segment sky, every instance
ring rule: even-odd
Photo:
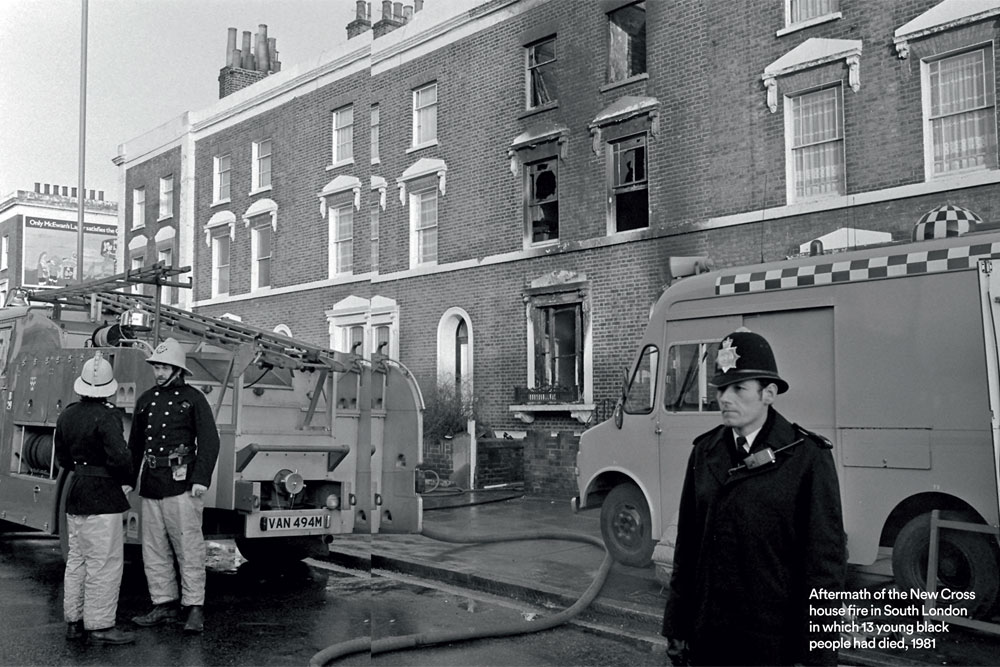
[[[85,189],[104,190],[106,200],[118,199],[118,168],[112,164],[119,145],[189,111],[205,108],[218,99],[218,73],[225,66],[228,28],[237,28],[237,47],[241,46],[243,30],[255,34],[260,24],[268,25],[268,36],[274,38],[283,69],[314,58],[346,40],[346,25],[355,17],[355,0],[88,0]],[[19,189],[31,190],[36,182],[76,187],[79,182],[79,150],[82,0],[0,0],[0,198]]]

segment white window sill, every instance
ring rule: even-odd
[[[649,77],[648,73],[643,73],[634,75],[622,80],[604,84],[600,89],[602,93],[640,81],[648,80]]]
[[[171,213],[172,214],[163,215],[157,218],[157,222],[159,223],[173,218],[173,214]]]
[[[379,157],[375,157],[370,159],[370,164],[375,165],[381,164],[381,161]]]
[[[439,145],[436,139],[435,140],[421,144],[416,145],[412,146],[405,151],[405,153],[409,154],[414,152]]]
[[[794,33],[803,29],[842,18],[842,13],[838,11],[833,13],[817,17],[798,23],[787,26],[781,29],[776,32],[776,37],[780,37],[789,34]]]
[[[254,196],[266,192],[272,191],[272,187],[273,186],[269,185],[264,187],[252,190],[247,194],[250,196]]]
[[[352,158],[335,162],[327,166],[324,170],[328,171],[342,167],[347,166],[353,165],[355,162],[352,156]]]
[[[210,206],[215,207],[221,205],[228,204],[232,203],[230,198],[226,198],[226,199],[217,200],[212,202]]]
[[[529,108],[518,114],[517,118],[522,119],[540,113],[558,108],[559,106],[558,100],[537,106]]]
[[[524,245],[525,249],[546,247],[555,246],[559,245],[560,239],[558,238],[554,238],[543,241],[535,242],[530,241],[530,239],[526,241]]]
[[[568,413],[581,424],[587,424],[595,408],[595,403],[566,403],[564,404],[535,404],[509,405],[509,411],[513,416],[524,423],[531,424],[535,419],[535,413],[545,412],[552,413]]]
[[[144,224],[134,225],[131,227],[131,231],[135,231],[144,230],[145,228],[145,224],[143,223]]]

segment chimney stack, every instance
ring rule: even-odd
[[[354,20],[347,25],[348,40],[369,30],[372,26],[370,18],[371,10],[370,2],[363,0],[357,0],[356,5],[356,15]]]
[[[253,49],[251,49],[251,33],[247,30],[242,32],[242,48],[236,49],[237,28],[228,28],[226,66],[219,72],[219,95],[220,99],[252,84],[281,69],[275,38],[267,36],[267,24],[259,24],[257,32],[254,37]]]
[[[405,20],[403,15],[402,2],[397,2],[394,7],[392,0],[383,0],[382,5],[382,19],[372,26],[374,35],[376,39],[398,28],[405,24]]]

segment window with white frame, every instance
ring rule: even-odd
[[[213,172],[213,203],[218,203],[230,201],[231,195],[231,156],[226,155],[214,157]]]
[[[556,102],[558,98],[558,86],[556,68],[556,39],[554,35],[526,47],[526,107],[531,109]]]
[[[174,187],[173,176],[170,175],[159,179],[159,202],[158,219],[170,218],[173,214],[173,193]]]
[[[788,148],[788,197],[791,202],[845,194],[845,149],[844,144],[842,87],[837,85],[792,96],[786,97],[786,144]]]
[[[435,186],[413,192],[409,194],[411,257],[411,266],[431,264],[436,264],[438,256],[438,240],[437,236],[438,226],[438,192]]]
[[[389,355],[389,349],[391,342],[391,332],[390,325],[384,324],[373,327],[373,348],[378,354]]]
[[[9,265],[9,235],[4,234],[0,243],[0,270],[6,270]]]
[[[380,208],[377,201],[370,206],[371,251],[371,271],[377,272],[379,267],[379,234]]]
[[[251,241],[252,264],[251,273],[251,283],[254,289],[261,289],[271,286],[272,247],[273,237],[273,231],[269,215],[259,216],[261,220],[254,222],[252,226]]]
[[[173,266],[173,249],[170,247],[163,247],[158,249],[157,256],[159,262],[168,267]],[[170,304],[178,303],[178,287],[167,287],[163,295],[166,302]]]
[[[252,191],[257,191],[271,187],[272,163],[272,141],[270,139],[252,143]]]
[[[541,243],[559,239],[558,165],[558,157],[554,156],[547,159],[525,165],[527,204],[526,211],[527,215],[526,226],[531,243]]]
[[[645,2],[637,2],[622,7],[608,14],[608,22],[610,31],[607,70],[607,83],[615,83],[646,72],[646,21]]]
[[[786,0],[786,25],[793,25],[806,22],[833,14],[839,11],[839,0]]]
[[[231,239],[227,232],[212,236],[212,297],[228,295],[230,290]]]
[[[348,105],[333,111],[333,164],[347,163],[353,161],[353,105]]]
[[[926,172],[929,178],[962,171],[997,168],[997,140],[993,53],[992,45],[922,63],[924,98]]]
[[[354,209],[352,202],[348,202],[330,206],[328,210],[331,245],[330,256],[330,275],[350,274],[353,270],[353,243]]]
[[[647,162],[646,148],[647,144],[646,133],[609,142],[609,169],[610,203],[609,212],[611,231],[618,232],[649,227],[648,205]]]
[[[140,255],[132,255],[130,259],[130,268],[134,271],[143,268],[144,262],[144,256]],[[131,286],[130,291],[134,294],[142,294],[142,284],[137,283],[132,285]]]
[[[132,229],[144,227],[145,223],[145,187],[133,188],[132,226]]]
[[[372,164],[380,161],[380,110],[378,104],[372,104],[370,112],[370,155]]]
[[[437,142],[437,82],[422,86],[413,91],[413,146],[416,147]]]

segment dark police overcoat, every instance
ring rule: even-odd
[[[832,620],[810,615],[809,606],[831,606],[829,602],[808,599],[812,590],[842,591],[846,573],[846,546],[837,476],[829,446],[821,438],[795,427],[769,406],[768,418],[753,444],[752,454],[770,446],[774,451],[796,441],[800,443],[776,454],[776,461],[751,470],[744,468],[731,472],[746,455],[737,453],[730,427],[720,426],[696,439],[682,491],[672,578],[662,627],[665,637],[688,640],[693,664],[736,665],[836,664],[834,651],[807,651],[808,639],[837,639],[838,633],[809,633],[808,623]]]

